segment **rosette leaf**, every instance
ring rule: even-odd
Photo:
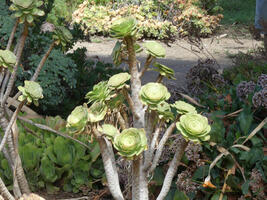
[[[102,120],[103,120],[107,112],[107,107],[104,103],[98,102],[96,102],[92,104],[88,110],[88,121],[92,123],[101,121]]]
[[[149,54],[154,57],[159,58],[165,57],[166,53],[166,51],[164,47],[159,43],[155,41],[149,41],[145,42],[143,46],[144,46],[148,54]]]
[[[104,102],[108,100],[110,100],[111,96],[111,91],[108,86],[107,81],[102,81],[100,82],[94,86],[92,91],[88,92],[85,97],[86,99],[90,99],[88,101],[88,103],[93,102]]]
[[[112,57],[113,62],[115,66],[119,66],[122,62],[122,54],[121,56],[122,50],[122,43],[118,41],[117,41],[114,47],[111,55]]]
[[[130,128],[122,131],[122,133],[115,135],[114,142],[114,146],[118,151],[118,153],[122,156],[127,158],[128,159],[133,159],[135,155],[136,156],[140,155],[143,151],[147,149],[147,140],[145,132],[143,129]]]
[[[209,124],[208,123],[208,119],[205,117],[199,114],[195,114],[187,113],[189,114],[182,115],[180,118],[180,122],[177,122],[176,125],[177,129],[179,130],[186,140],[190,140],[194,142],[200,143],[202,141],[208,141],[210,138],[209,131],[210,133],[211,128]]]
[[[54,33],[53,38],[58,46],[60,44],[64,47],[71,41],[73,37],[72,36],[71,32],[69,30],[62,26],[57,26],[55,29]]]
[[[118,134],[120,134],[119,130],[117,128],[110,124],[103,124],[102,126],[97,129],[104,134],[107,138],[113,141],[114,137]]]
[[[30,24],[33,22],[35,17],[42,16],[45,14],[43,10],[38,9],[42,4],[43,6],[43,1],[35,0],[13,0],[13,4],[11,5],[9,9],[12,11],[15,11],[14,16],[14,17],[19,18],[20,23],[22,23],[26,22]]]
[[[161,75],[169,79],[171,79],[175,80],[176,78],[174,76],[175,73],[174,70],[162,64],[156,62],[152,65],[155,67],[153,70],[159,72],[160,74]]]
[[[85,129],[88,119],[88,109],[86,105],[86,104],[83,106],[77,106],[71,113],[68,117],[67,119],[67,123],[66,127],[68,128],[71,133],[81,133]]]
[[[115,21],[113,23],[110,29],[110,34],[112,37],[119,38],[119,39],[122,38],[129,36],[134,36],[136,34],[137,30],[137,22],[134,18],[130,17],[125,17],[127,18],[122,18]]]
[[[180,115],[181,114],[186,114],[188,113],[197,114],[196,108],[190,104],[187,103],[183,101],[176,101],[173,105],[172,103],[172,107],[174,107]]]
[[[146,105],[150,105],[150,109],[156,109],[158,104],[160,104],[169,99],[170,95],[167,88],[162,84],[160,83],[156,83],[150,82],[152,83],[147,83],[146,85],[142,86],[139,94],[141,102]]]
[[[128,73],[124,72],[122,73],[116,74],[111,77],[110,78],[107,84],[108,84],[108,86],[112,89],[122,89],[125,85],[126,87],[126,83],[129,79],[130,81],[131,75]]]
[[[43,98],[43,91],[39,83],[32,81],[24,81],[24,87],[20,86],[19,85],[18,90],[22,92],[22,95],[17,99],[20,101],[24,101],[26,99],[28,103],[29,104],[33,102],[37,107],[39,105],[38,100]]]
[[[8,50],[0,50],[0,67],[8,68],[11,72],[13,71],[13,67],[16,63],[16,57],[14,53]]]

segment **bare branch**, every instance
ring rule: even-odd
[[[122,90],[123,94],[127,101],[130,107],[130,109],[135,117],[136,118],[137,118],[138,120],[139,116],[136,112],[134,108],[134,103],[128,92],[126,88],[123,88]]]
[[[122,130],[126,129],[126,124],[123,118],[120,113],[121,112],[117,112],[116,115],[119,122],[120,126]]]
[[[1,198],[1,194],[5,200],[15,200],[15,199],[10,193],[6,187],[4,183],[0,177],[0,196]]]
[[[154,57],[149,54],[144,65],[144,66],[139,75],[140,79],[142,77],[149,67],[151,63],[154,58]]]
[[[178,167],[181,159],[184,153],[186,147],[188,143],[188,142],[183,139],[182,140],[175,153],[174,157],[171,162],[168,170],[166,175],[164,179],[163,185],[159,195],[157,198],[157,200],[164,200],[170,189],[173,178],[176,173]]]
[[[174,121],[168,128],[161,139],[159,144],[157,150],[153,159],[152,165],[149,170],[150,173],[154,171],[157,165],[160,158],[166,142],[167,142],[167,141],[169,137],[175,129],[176,128],[176,124]]]
[[[6,49],[9,50],[10,50],[12,44],[15,34],[17,27],[19,23],[19,20],[18,17],[13,27],[12,31],[10,35]]]

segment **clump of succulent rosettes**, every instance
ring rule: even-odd
[[[154,57],[159,58],[165,57],[166,53],[166,51],[164,47],[159,43],[155,41],[149,41],[145,42],[143,46],[144,46],[148,54],[149,54]]]
[[[237,86],[237,96],[242,100],[247,99],[249,94],[253,92],[255,90],[256,84],[252,81],[246,82],[248,81],[244,81],[240,82]]]
[[[67,123],[66,127],[69,128],[70,132],[73,133],[80,133],[84,130],[88,120],[88,110],[86,106],[86,105],[82,106],[77,106],[71,113],[68,117],[67,119]]]
[[[145,133],[146,132],[142,129],[130,128],[129,129],[125,129],[119,134],[115,135],[114,142],[114,146],[118,151],[118,153],[122,156],[127,158],[128,159],[134,159],[134,156],[136,156],[140,155],[143,151],[147,149],[147,139]]]
[[[197,112],[195,107],[185,102],[180,100],[181,101],[176,101],[173,105],[172,103],[172,107],[174,107],[177,111],[180,114],[184,114],[189,113],[196,114]]]
[[[19,85],[18,90],[22,92],[22,95],[17,99],[20,101],[24,101],[26,99],[29,104],[33,102],[37,107],[39,105],[38,100],[43,98],[43,91],[39,83],[32,81],[24,81],[24,87],[20,86]]]
[[[141,102],[146,105],[150,105],[150,109],[154,109],[156,108],[158,104],[160,104],[165,101],[169,99],[170,95],[170,94],[167,89],[163,84],[151,82],[152,83],[147,83],[146,85],[142,86],[139,94]]]
[[[13,69],[13,67],[11,66],[15,65],[16,61],[16,57],[14,53],[8,50],[0,50],[0,67],[8,68],[11,72]]]
[[[43,1],[35,0],[12,0],[13,4],[10,6],[10,10],[15,12],[14,16],[20,19],[20,23],[24,23],[26,20],[30,25],[33,21],[35,16],[43,16],[45,13],[41,10],[37,8],[43,5]]]
[[[210,125],[208,123],[208,119],[199,114],[195,114],[187,113],[189,114],[182,115],[180,118],[180,122],[177,122],[176,125],[177,129],[179,130],[186,140],[189,140],[194,142],[199,143],[202,141],[206,141],[210,139],[210,137],[209,133],[211,129]]]
[[[136,34],[137,30],[137,22],[134,18],[130,17],[125,17],[127,18],[122,18],[118,20],[115,21],[112,25],[110,29],[110,34],[112,37],[119,38],[123,38],[129,36],[134,36]]]
[[[125,73],[121,73],[113,75],[109,80],[108,83],[107,83],[110,88],[115,89],[120,89],[127,85],[125,84],[129,79],[130,81],[131,75],[129,73],[123,72]]]

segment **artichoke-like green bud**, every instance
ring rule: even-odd
[[[139,94],[141,102],[146,105],[150,105],[150,109],[156,109],[158,104],[160,104],[169,99],[170,95],[167,88],[162,84],[160,83],[156,83],[153,82],[149,83],[145,84],[147,85],[142,86]]]
[[[42,4],[43,6],[43,1],[35,0],[13,0],[13,4],[10,6],[10,10],[15,11],[14,16],[14,17],[19,18],[20,23],[24,23],[26,21],[30,24],[32,23],[35,17],[42,16],[45,14],[43,10],[38,9]]]
[[[93,102],[104,102],[110,99],[111,97],[111,92],[107,83],[107,81],[102,81],[100,82],[94,86],[92,91],[88,92],[85,97],[87,99],[89,99],[88,103]]]
[[[176,78],[174,76],[175,73],[174,70],[162,64],[156,62],[152,65],[155,67],[153,70],[159,72],[160,74],[161,75],[169,79],[171,79],[175,80]]]
[[[122,18],[115,21],[113,23],[110,29],[110,34],[112,37],[119,38],[123,38],[127,36],[134,36],[136,34],[137,30],[137,22],[134,18],[130,17],[125,17],[127,18]]]
[[[122,49],[122,43],[118,41],[117,41],[114,47],[111,55],[112,57],[113,62],[115,66],[119,66],[122,62],[122,55],[121,57]]]
[[[148,54],[149,54],[154,57],[158,58],[165,57],[166,53],[166,51],[164,47],[159,43],[155,41],[149,41],[145,42],[143,46],[144,46]]]
[[[72,39],[73,38],[71,32],[69,30],[62,26],[57,26],[55,29],[54,33],[53,38],[58,46],[60,43],[64,48],[68,42],[69,43]]]
[[[208,141],[210,138],[209,131],[210,133],[211,128],[209,124],[208,123],[208,119],[205,117],[199,114],[195,114],[187,113],[189,114],[182,115],[180,118],[180,122],[177,122],[176,125],[177,128],[181,133],[184,137],[185,139],[190,140],[194,142],[200,143],[202,141]]]
[[[181,101],[176,101],[173,105],[172,103],[172,107],[174,107],[180,115],[181,114],[186,114],[188,113],[197,114],[196,108],[193,106],[192,105],[180,100]]]
[[[118,129],[112,125],[110,124],[103,124],[102,126],[97,129],[104,134],[107,138],[113,141],[113,140],[115,136],[116,135],[120,133]]]
[[[159,116],[159,119],[165,119],[166,121],[173,120],[174,120],[174,115],[171,111],[171,107],[168,103],[164,101],[165,102],[163,102],[159,104],[157,104],[157,106],[155,110],[156,110]]]
[[[116,74],[111,77],[110,78],[108,82],[108,84],[111,89],[120,89],[124,87],[125,85],[126,87],[126,83],[131,77],[132,76],[128,73],[124,72],[122,73]]]
[[[104,103],[96,102],[92,104],[88,110],[88,121],[92,123],[101,121],[102,120],[103,120],[107,112],[107,107]]]
[[[114,146],[118,151],[118,153],[122,156],[127,158],[128,159],[133,159],[135,155],[136,156],[140,155],[143,151],[147,149],[147,140],[145,132],[143,129],[130,128],[128,129],[124,129],[122,132],[122,133],[115,135],[114,142]]]
[[[8,50],[0,50],[0,67],[4,67],[9,69],[12,73],[13,70],[13,67],[16,63],[16,57],[14,53]]]
[[[88,119],[88,109],[86,105],[82,106],[79,106],[75,107],[75,108],[68,117],[67,119],[67,123],[66,127],[68,128],[71,133],[81,133],[85,129]]]
[[[33,102],[37,107],[39,105],[38,100],[43,98],[43,91],[39,83],[32,81],[24,81],[24,87],[20,86],[19,85],[18,90],[22,92],[22,95],[17,99],[20,101],[24,101],[26,99],[28,103],[29,104]]]

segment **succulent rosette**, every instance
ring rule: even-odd
[[[160,104],[169,99],[170,95],[167,88],[162,84],[160,83],[156,83],[152,82],[150,83],[145,84],[147,85],[142,86],[139,94],[141,102],[145,105],[149,105],[150,107],[150,109],[156,109],[158,104]]]
[[[155,41],[148,41],[143,44],[143,45],[145,48],[148,54],[149,54],[154,57],[159,58],[165,57],[166,53],[166,51],[164,47],[159,43]]]
[[[123,130],[120,134],[115,135],[114,142],[114,146],[118,151],[118,153],[122,156],[127,158],[128,159],[133,159],[135,155],[136,156],[140,155],[143,151],[147,149],[147,140],[145,132],[143,129],[142,129],[131,128]]]
[[[122,18],[115,21],[113,23],[110,29],[110,34],[112,37],[119,38],[123,38],[129,36],[134,36],[136,34],[137,30],[137,22],[134,18],[130,17],[125,17],[127,18]]]
[[[92,123],[101,121],[102,120],[103,120],[107,112],[107,107],[104,103],[98,102],[96,102],[92,104],[88,110],[88,121]]]
[[[152,65],[155,67],[153,70],[159,72],[160,74],[161,75],[169,79],[171,79],[175,80],[176,78],[174,76],[175,73],[174,70],[162,64],[156,62]]]
[[[118,134],[120,134],[119,130],[117,128],[110,124],[103,124],[102,126],[97,129],[109,139],[113,141],[114,137]]]
[[[199,143],[202,141],[208,141],[210,138],[209,131],[210,133],[211,128],[209,124],[208,123],[208,119],[205,117],[199,114],[195,114],[190,113],[183,115],[180,118],[180,122],[177,122],[176,125],[177,128],[181,133],[184,137],[186,139],[195,142]]]
[[[164,101],[165,102],[163,102],[159,104],[157,104],[156,110],[159,116],[159,119],[165,119],[166,121],[173,120],[174,120],[174,116],[172,112],[171,111],[171,107],[168,103]]]
[[[14,17],[19,18],[20,22],[20,23],[24,23],[26,21],[30,24],[31,24],[36,16],[42,16],[45,14],[44,11],[43,11],[37,8],[43,5],[43,1],[35,0],[12,0],[13,4],[11,5],[9,9],[12,11],[15,11],[14,16]]]
[[[176,101],[173,105],[172,103],[172,107],[174,107],[180,115],[181,114],[186,114],[188,113],[197,114],[196,108],[193,106],[192,105],[180,100],[181,101]]]
[[[16,57],[14,53],[8,50],[0,50],[0,67],[8,68],[11,71],[13,71],[13,67],[16,63]]]
[[[71,32],[69,30],[62,26],[57,26],[55,29],[54,33],[53,38],[56,42],[57,45],[61,44],[64,48],[68,42],[69,43],[72,39],[73,38]]]
[[[85,129],[88,119],[88,109],[86,105],[82,106],[77,106],[71,113],[68,117],[67,119],[67,123],[66,127],[68,128],[71,133],[80,133]]]
[[[37,107],[39,105],[38,100],[43,98],[43,91],[39,83],[32,81],[24,81],[24,87],[20,86],[19,85],[18,90],[22,92],[22,95],[17,99],[20,101],[24,101],[26,99],[29,104],[33,102]]]
[[[95,85],[94,84],[93,90],[87,93],[85,97],[85,99],[89,99],[88,102],[88,103],[93,102],[104,102],[110,99],[111,97],[111,91],[108,86],[107,81],[102,81]]]
[[[107,84],[108,84],[108,86],[112,89],[120,89],[124,87],[125,85],[126,87],[126,83],[129,79],[130,81],[131,75],[128,73],[124,72],[122,73],[116,74],[111,77],[110,78]]]

